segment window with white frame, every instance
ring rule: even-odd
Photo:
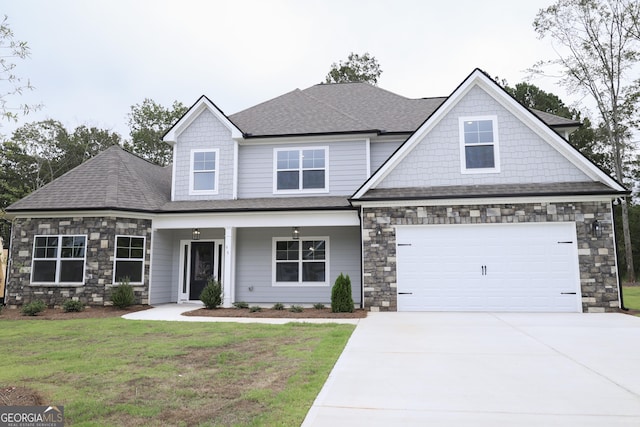
[[[216,194],[218,186],[218,164],[219,150],[214,149],[208,150],[191,150],[190,177],[190,194]]]
[[[459,119],[461,155],[461,168],[463,173],[476,173],[499,172],[499,154],[497,124],[497,116],[480,116],[478,117],[465,117]]]
[[[84,283],[84,276],[86,253],[86,241],[87,237],[84,235],[57,235],[53,236],[35,236],[33,254],[32,275],[31,282],[36,283],[61,284],[80,284]]]
[[[328,238],[323,237],[321,238],[312,238],[296,240],[286,239],[274,239],[274,283],[277,285],[327,285],[326,278],[328,266]]]
[[[275,192],[319,192],[327,190],[327,160],[328,148],[324,147],[316,147],[318,148],[298,149],[274,149],[275,174],[274,187]]]
[[[145,248],[145,238],[133,236],[116,236],[115,260],[114,275],[114,283],[118,283],[127,279],[132,283],[143,283],[144,272]]]

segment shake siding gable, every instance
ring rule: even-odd
[[[233,199],[233,192],[234,142],[231,136],[231,131],[213,115],[210,111],[205,109],[180,135],[174,148],[176,152],[175,159],[174,200],[212,200]],[[218,169],[216,173],[218,177],[218,190],[216,195],[189,195],[189,180],[191,169],[191,150],[219,149]]]
[[[490,96],[478,86],[472,88],[432,130],[415,146],[410,155],[406,156],[385,178],[377,187],[382,188],[391,188],[435,186],[512,184],[591,181],[591,179]],[[497,132],[499,140],[499,155],[500,173],[478,173],[470,175],[460,173],[460,150],[459,117],[497,115]]]

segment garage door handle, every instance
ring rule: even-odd
[[[412,295],[412,292],[398,292],[399,295],[405,295],[409,294],[407,295]]]
[[[578,293],[574,292],[561,292],[562,295],[575,295]]]

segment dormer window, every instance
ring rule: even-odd
[[[460,142],[461,154],[461,169],[462,173],[496,173],[500,171],[499,164],[499,155],[497,125],[497,116],[479,116],[477,117],[464,117],[459,119]]]
[[[195,195],[204,195],[217,194],[218,168],[218,164],[219,150],[215,149],[209,150],[191,150],[190,190],[190,194]]]
[[[327,179],[327,164],[328,148],[324,147],[316,147],[318,148],[298,149],[274,149],[275,174],[274,179],[274,193],[302,193],[325,192],[328,190]]]

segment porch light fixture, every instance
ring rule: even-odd
[[[382,234],[382,227],[379,223],[376,227],[376,234],[377,236],[381,236]]]
[[[299,240],[300,236],[300,232],[298,227],[293,227],[292,232],[292,239],[297,240]]]
[[[596,219],[592,224],[591,228],[591,232],[593,237],[602,237],[602,226],[600,222]]]
[[[195,240],[199,240],[200,238],[201,233],[199,229],[197,228],[196,228],[192,230],[192,239]]]

